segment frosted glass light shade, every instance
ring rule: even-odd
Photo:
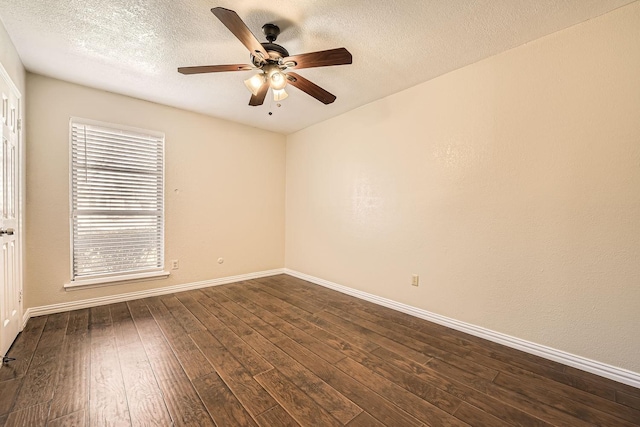
[[[265,76],[263,73],[259,73],[244,81],[245,85],[254,96],[257,96],[258,92],[262,86],[265,82]]]
[[[274,101],[280,101],[285,99],[289,96],[288,95],[284,89],[273,89]]]

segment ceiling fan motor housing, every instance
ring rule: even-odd
[[[263,25],[262,30],[268,41],[261,44],[269,55],[269,58],[263,58],[268,63],[277,63],[279,58],[288,57],[289,53],[285,48],[278,44],[274,43],[280,33],[280,28],[274,24],[270,23]],[[250,54],[251,62],[258,68],[263,63],[263,59],[258,57],[254,54]]]
[[[289,57],[288,51],[280,45],[273,43],[269,43],[265,42],[261,44],[267,52],[269,54],[269,58],[265,58],[267,63],[277,63],[279,58]],[[261,64],[263,64],[263,60],[255,55],[254,54],[250,54],[251,61],[256,67],[260,67]]]
[[[271,43],[275,42],[277,38],[280,33],[280,29],[277,25],[270,23],[268,23],[263,25],[262,30],[267,40]]]

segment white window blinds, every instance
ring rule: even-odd
[[[134,131],[105,124],[73,118],[70,123],[71,157],[71,217],[72,239],[72,281],[102,277],[130,275],[147,272],[161,271],[164,266],[164,216],[163,212],[164,160],[164,135],[154,132]]]

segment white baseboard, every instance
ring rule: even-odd
[[[110,304],[155,296],[220,285],[276,275],[285,273],[283,269],[270,270],[220,278],[201,281],[146,290],[126,293],[62,303],[28,308],[23,315],[23,327],[29,318],[44,315]]]
[[[638,373],[596,361],[508,335],[478,326],[453,319],[405,304],[341,285],[296,271],[284,268],[284,273],[340,292],[426,320],[516,349],[545,358],[622,383],[635,387],[640,388],[640,373]]]

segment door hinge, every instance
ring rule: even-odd
[[[17,120],[17,130],[20,131],[22,130],[22,120],[23,119],[19,118]]]
[[[23,293],[23,292],[21,289],[19,292],[19,301],[17,302],[22,303]]]

